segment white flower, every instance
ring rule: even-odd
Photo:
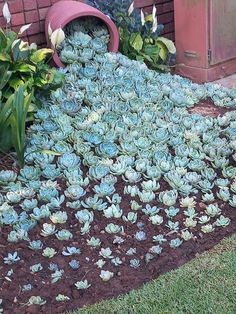
[[[23,25],[20,29],[18,35],[20,35],[26,31],[28,28],[29,30],[29,27],[33,24],[31,23],[29,24]]]
[[[6,1],[3,6],[2,13],[3,13],[3,17],[4,17],[8,25],[9,22],[10,24],[11,18],[11,13],[10,13],[7,1]]]
[[[152,16],[153,23],[152,27],[152,31],[153,33],[156,32],[158,24],[156,13],[157,12],[155,4],[153,5]]]
[[[50,24],[49,22],[48,29],[48,35],[50,39],[52,34],[52,32],[53,34],[52,29]]]
[[[133,1],[128,9],[128,15],[130,16],[132,13],[134,9],[134,1]]]
[[[63,30],[61,29],[63,28],[59,28],[55,30],[54,30],[51,35],[50,39],[52,44],[54,48],[56,48],[63,42],[65,38],[65,34]]]
[[[141,23],[143,27],[145,24],[145,18],[143,10],[141,8]]]

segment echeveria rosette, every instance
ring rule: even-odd
[[[96,152],[102,157],[109,158],[113,158],[118,155],[118,150],[117,145],[111,142],[105,142],[98,145],[100,146],[96,148]]]
[[[63,169],[67,169],[76,168],[80,166],[80,157],[78,156],[74,153],[64,153],[63,155],[59,157],[58,162],[59,166]]]

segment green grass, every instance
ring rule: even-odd
[[[236,314],[236,235],[233,236],[224,240],[213,249],[201,255],[178,269],[165,274],[145,285],[141,289],[133,291],[116,299],[104,301],[95,305],[72,312],[69,314],[152,314],[212,314]]]

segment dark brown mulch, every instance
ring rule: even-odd
[[[152,225],[141,211],[138,212],[138,220],[144,223],[144,230],[147,235],[147,240],[140,242],[134,240],[134,234],[138,231],[137,224],[125,223],[120,219],[104,219],[100,212],[95,212],[95,219],[89,234],[81,236],[80,231],[81,224],[73,217],[76,210],[68,209],[63,203],[63,208],[67,211],[69,218],[66,224],[58,227],[58,229],[65,228],[73,233],[73,241],[59,241],[53,236],[45,238],[39,237],[42,223],[30,232],[30,239],[41,239],[45,246],[53,247],[59,253],[49,260],[41,256],[42,251],[32,251],[28,249],[27,242],[21,242],[17,244],[8,243],[6,239],[11,228],[2,227],[0,243],[0,270],[1,274],[0,283],[0,296],[4,301],[3,306],[6,314],[15,313],[19,314],[28,313],[62,313],[66,310],[79,308],[83,306],[97,302],[102,299],[114,297],[134,289],[168,271],[177,268],[193,258],[198,254],[210,249],[222,239],[228,236],[236,231],[236,210],[221,202],[218,202],[223,214],[231,219],[231,224],[225,228],[217,228],[212,234],[202,234],[199,225],[191,230],[196,237],[184,243],[180,248],[172,249],[166,243],[162,245],[164,251],[149,263],[145,262],[144,257],[150,247],[155,244],[151,241],[153,236],[161,233],[165,234],[169,231],[165,226],[168,220],[164,213],[164,223],[160,226]],[[114,256],[118,256],[124,261],[121,266],[115,267],[108,260],[103,269],[114,272],[114,276],[109,282],[103,283],[99,276],[100,271],[94,263],[99,259],[98,253],[100,249],[92,249],[87,246],[86,242],[91,236],[100,237],[102,248],[111,247]],[[109,235],[104,232],[105,225],[111,222],[124,226],[126,232],[121,235],[126,241],[121,245],[113,244],[114,235]],[[61,280],[54,284],[49,283],[51,272],[48,268],[50,262],[55,263],[65,272]],[[130,210],[130,197],[123,194],[123,189],[126,184],[120,179],[116,186],[118,193],[123,196],[121,207],[126,215]],[[28,308],[24,305],[32,295],[40,296],[48,302],[42,307],[32,307]],[[8,266],[3,264],[2,259],[10,252],[14,252],[16,249],[21,259],[17,264]],[[60,254],[67,245],[79,247],[82,253],[78,256],[65,257]],[[87,291],[79,292],[74,285],[76,281],[87,279],[92,285]],[[35,274],[30,273],[29,266],[39,262],[44,266],[43,271]],[[128,265],[131,258],[141,258],[141,265],[139,269],[133,269]],[[69,296],[71,300],[67,302],[57,303],[54,298],[60,293]],[[77,270],[72,270],[67,263],[74,258],[80,262],[81,267]],[[183,209],[172,221],[180,221],[180,229],[184,228],[181,222],[184,220]],[[21,286],[30,283],[35,287],[29,292],[21,292]],[[137,247],[137,253],[133,256],[128,256],[124,253],[131,247]],[[6,274],[11,268],[15,269],[11,282],[5,279]],[[201,203],[199,193],[197,211],[203,214],[205,205]],[[166,182],[161,181],[161,191],[167,187]],[[92,195],[92,186],[90,186],[86,196]],[[163,207],[156,199],[152,205]],[[175,233],[167,239],[175,238],[180,235]]]
[[[202,100],[192,108],[188,111],[191,113],[196,113],[200,114],[204,116],[209,116],[214,118],[220,115],[221,116],[222,116],[227,112],[235,110],[235,109],[223,107],[216,106],[211,99],[205,99],[203,100]]]
[[[89,233],[81,237],[80,231],[81,225],[74,217],[76,210],[68,209],[64,203],[61,210],[66,210],[69,218],[66,224],[57,225],[58,229],[69,229],[73,234],[73,241],[58,241],[54,235],[43,239],[39,236],[43,221],[30,232],[30,240],[39,239],[43,241],[44,247],[53,247],[58,252],[53,258],[48,260],[41,255],[42,251],[32,251],[28,249],[27,242],[21,242],[14,244],[7,242],[7,236],[11,228],[5,227],[0,229],[0,297],[3,301],[4,314],[45,313],[62,313],[67,310],[74,309],[122,294],[134,289],[168,271],[177,268],[201,253],[211,248],[224,238],[236,231],[236,210],[223,202],[219,201],[219,205],[222,210],[222,214],[230,218],[231,222],[229,226],[225,228],[216,227],[215,231],[210,234],[202,234],[199,225],[191,230],[195,237],[191,240],[186,242],[180,247],[172,250],[167,243],[162,245],[163,251],[150,262],[146,264],[144,256],[153,244],[152,237],[160,233],[165,234],[170,231],[164,226],[168,220],[164,213],[164,223],[160,226],[152,225],[141,211],[138,211],[138,221],[144,222],[144,230],[147,236],[147,240],[140,242],[134,240],[134,235],[138,230],[136,224],[126,223],[119,219],[105,219],[100,212],[95,212],[95,218]],[[109,282],[103,283],[99,276],[100,271],[94,263],[99,259],[98,255],[100,248],[94,249],[89,248],[86,242],[91,236],[99,237],[102,243],[101,248],[111,247],[114,256],[119,256],[123,262],[122,266],[116,267],[108,261],[102,269],[114,272],[114,276]],[[105,225],[111,222],[124,226],[124,232],[121,236],[125,241],[122,245],[113,244],[114,235],[109,235],[104,231]],[[115,190],[123,197],[120,206],[125,214],[131,211],[130,206],[131,197],[123,194],[123,189],[126,184],[120,177]],[[216,116],[223,113],[221,108],[216,107],[211,103],[205,101],[195,106],[199,113],[206,114],[210,112]],[[54,284],[50,282],[52,272],[47,269],[51,262],[56,264],[65,271],[61,280]],[[2,263],[7,253],[17,251],[22,260],[16,264],[8,266]],[[43,307],[33,306],[28,307],[24,305],[32,295],[41,297],[48,302]],[[68,257],[61,256],[61,251],[67,246],[73,246],[81,248],[81,255]],[[88,280],[92,285],[89,289],[83,292],[76,290],[74,283],[84,279]],[[40,262],[44,269],[38,273],[30,274],[29,266]],[[129,266],[129,261],[135,257],[141,260],[141,267],[135,270]],[[200,192],[197,196],[197,212],[203,214],[205,205],[201,203],[201,197]],[[73,259],[77,259],[81,266],[78,270],[72,270],[67,263]],[[71,297],[69,302],[56,302],[55,298],[59,293]],[[171,220],[180,222],[180,229],[184,228],[182,223],[184,217],[182,209],[177,216]],[[30,283],[34,286],[31,292],[22,292],[22,285]],[[131,247],[137,247],[137,254],[128,257],[125,252]],[[0,169],[9,169],[9,159],[0,162]],[[15,269],[10,282],[5,277],[10,268]],[[86,196],[93,195],[93,185],[89,185]],[[152,204],[162,208],[161,215],[165,208],[156,199]],[[165,181],[161,181],[161,190],[167,190],[168,186]],[[64,181],[58,181],[62,189],[66,189]],[[179,233],[170,235],[169,239],[178,237]],[[203,106],[209,106],[209,110],[203,110]],[[215,108],[220,109],[216,114]],[[235,165],[233,159],[231,164]]]

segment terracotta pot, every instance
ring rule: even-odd
[[[110,42],[108,48],[110,52],[117,52],[119,45],[119,34],[117,28],[110,18],[98,10],[88,5],[81,2],[75,1],[59,1],[50,7],[47,14],[45,24],[45,32],[48,46],[50,47],[51,43],[48,34],[48,25],[50,24],[52,31],[59,28],[63,28],[69,23],[75,19],[82,17],[89,16],[93,16],[98,18],[102,20],[107,27],[109,31],[110,35]],[[63,67],[65,66],[61,61],[56,51],[53,56],[53,60],[58,67]]]

